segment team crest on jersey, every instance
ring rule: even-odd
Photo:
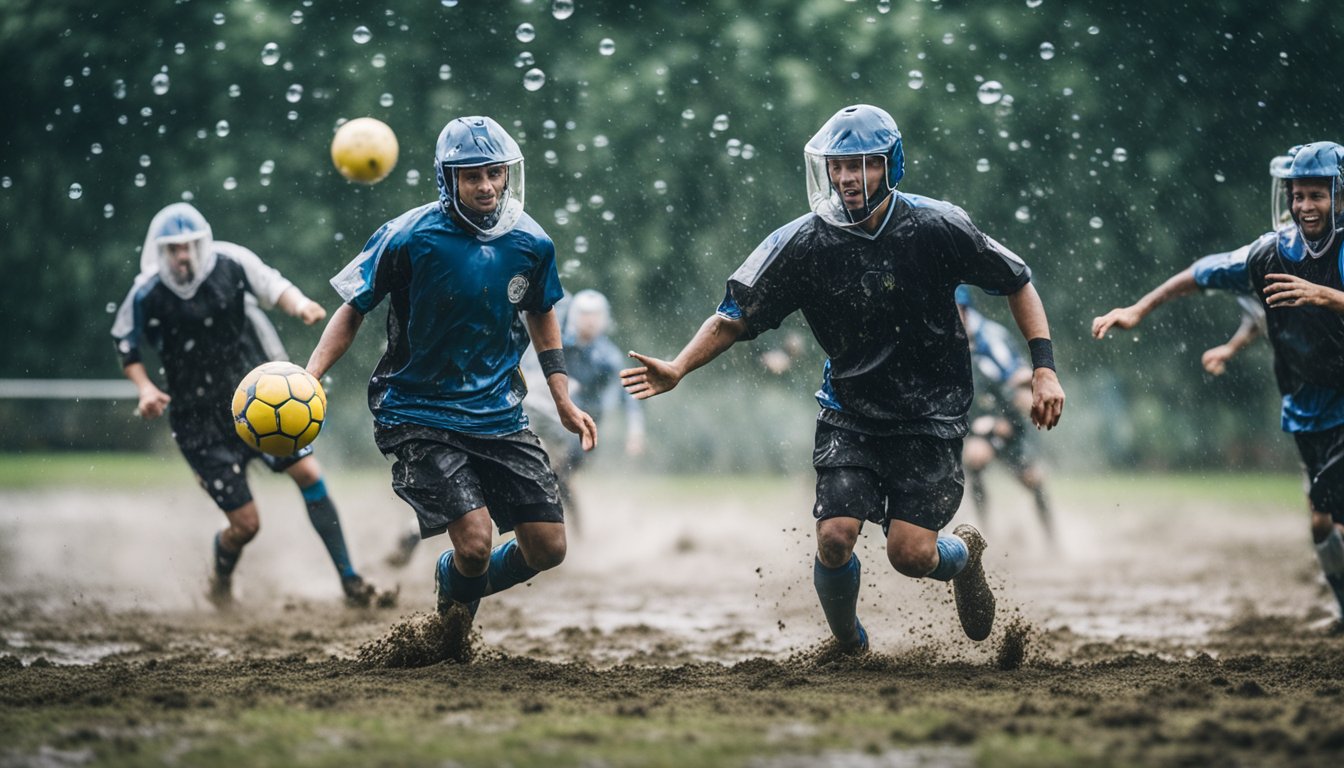
[[[510,303],[517,304],[522,300],[529,287],[529,282],[524,275],[519,274],[514,276],[509,282],[507,290],[507,296]]]

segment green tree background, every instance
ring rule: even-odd
[[[617,343],[654,354],[672,355],[722,297],[723,281],[760,239],[806,210],[801,147],[826,118],[848,103],[869,102],[891,110],[904,132],[908,169],[902,189],[956,202],[985,230],[1025,257],[1050,314],[1069,405],[1047,449],[1062,466],[1290,467],[1265,345],[1261,344],[1216,380],[1202,373],[1198,353],[1229,336],[1238,321],[1235,304],[1222,297],[1189,300],[1160,310],[1141,330],[1094,343],[1086,331],[1092,316],[1135,298],[1200,255],[1244,245],[1269,227],[1268,160],[1296,143],[1338,137],[1343,95],[1328,57],[1341,41],[1326,2],[1156,2],[785,0],[632,3],[577,0],[565,19],[564,0],[383,4],[321,0],[188,0],[131,6],[91,2],[0,0],[0,67],[11,116],[0,125],[0,223],[5,235],[0,320],[5,336],[0,378],[111,378],[120,374],[106,331],[136,271],[145,227],[159,207],[186,198],[202,210],[219,238],[246,244],[332,310],[338,300],[326,283],[383,221],[435,197],[432,143],[443,124],[459,114],[490,114],[512,131],[527,155],[527,207],[557,241],[565,287],[602,289],[613,300]],[[788,470],[806,466],[822,354],[811,342],[795,371],[772,377],[756,361],[780,333],[734,350],[672,395],[649,403],[653,466],[666,469]],[[45,405],[0,402],[4,447],[140,446],[157,432],[105,403]],[[381,346],[381,311],[330,380],[333,416],[323,450],[359,460],[373,455],[362,391]],[[369,188],[345,182],[331,167],[327,147],[340,120],[366,115],[386,121],[401,138],[401,159],[389,179]],[[293,356],[303,362],[321,330],[276,318]],[[535,66],[546,74],[541,89],[524,88],[524,73]],[[1002,301],[980,301],[989,315],[1008,320]],[[260,54],[272,42],[281,55],[269,65]]]

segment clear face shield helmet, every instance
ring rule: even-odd
[[[812,211],[831,224],[842,227],[852,227],[865,223],[895,189],[889,182],[887,158],[884,154],[870,154],[838,156],[817,154],[805,151],[808,200]]]
[[[200,235],[194,232],[162,237],[156,239],[161,267],[161,275],[180,286],[190,286],[200,277],[203,267]]]
[[[1315,258],[1322,255],[1344,228],[1344,178],[1341,174],[1340,155],[1343,148],[1328,142],[1321,142],[1294,147],[1287,155],[1277,156],[1270,162],[1270,174],[1272,178],[1272,226],[1277,230],[1287,226],[1296,226],[1306,251]],[[1292,196],[1295,181],[1328,182],[1333,224],[1323,236],[1315,239],[1308,238],[1293,215]]]
[[[513,161],[476,166],[454,166],[444,162],[441,170],[451,187],[451,199],[455,212],[477,231],[479,237],[485,240],[494,239],[512,230],[517,224],[524,210],[524,160],[520,157]]]

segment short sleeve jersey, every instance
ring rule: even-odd
[[[369,406],[378,424],[385,426],[412,424],[474,434],[506,434],[526,427],[527,421],[520,404],[527,390],[517,365],[530,340],[519,312],[546,312],[563,296],[556,267],[554,243],[531,217],[525,214],[510,233],[485,242],[464,229],[435,202],[411,210],[380,227],[356,258],[330,282],[345,302],[364,315],[388,297],[387,348],[369,381]]]
[[[748,339],[777,326],[792,312],[801,311],[827,358],[817,399],[822,406],[821,419],[840,426],[874,434],[927,434],[948,438],[964,436],[972,387],[968,341],[953,298],[957,284],[968,283],[998,295],[1016,292],[1030,281],[1030,270],[1017,255],[977,229],[963,210],[951,204],[920,196],[897,193],[886,222],[873,239],[846,232],[810,213],[777,230],[761,243],[729,279],[719,314],[744,321]]]

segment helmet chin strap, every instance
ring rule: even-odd
[[[495,226],[498,221],[501,206],[497,205],[496,210],[489,213],[483,213],[476,211],[461,203],[456,176],[455,172],[453,175],[451,196],[453,204],[453,210],[461,217],[480,232],[485,232]]]

